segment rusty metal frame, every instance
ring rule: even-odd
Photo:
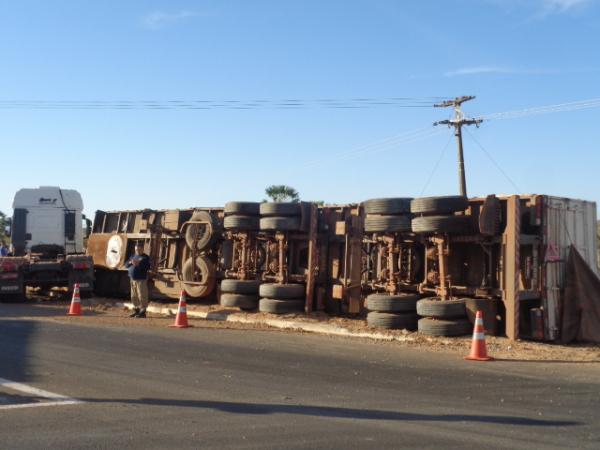
[[[434,236],[431,240],[437,247],[438,259],[439,285],[436,289],[436,294],[439,295],[442,300],[447,300],[452,297],[452,285],[450,277],[448,273],[448,258],[450,254],[449,241],[448,235]]]
[[[267,262],[267,252],[262,249],[258,232],[254,230],[239,230],[237,231],[228,231],[226,234],[226,239],[232,242],[232,260],[231,267],[225,270],[226,276],[241,280],[254,279],[260,278],[261,272],[261,266]],[[261,250],[265,255],[265,260],[259,265]]]
[[[391,294],[397,294],[401,288],[407,288],[412,285],[415,291],[419,283],[414,279],[412,256],[413,258],[414,244],[419,243],[413,236],[403,233],[383,234],[375,233],[372,235],[363,235],[361,242],[363,244],[372,244],[373,246],[367,256],[370,262],[375,252],[376,254],[376,260],[371,268],[374,276],[369,280],[363,280],[362,286],[370,290],[382,290]]]
[[[313,310],[312,306],[314,294],[315,283],[315,279],[318,273],[319,267],[319,257],[317,243],[318,223],[317,225],[318,208],[316,204],[311,204],[310,209],[310,218],[308,248],[308,268],[306,282],[305,313],[310,314]]]

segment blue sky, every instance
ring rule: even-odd
[[[455,141],[449,143],[430,182],[426,183],[451,135],[445,128],[412,141],[399,137],[368,147],[364,146],[432,125],[435,120],[447,118],[450,111],[434,108],[407,108],[385,105],[363,108],[330,108],[316,100],[409,97],[431,102],[436,98],[476,94],[477,99],[464,105],[466,113],[473,116],[600,97],[600,4],[594,0],[466,0],[406,2],[388,0],[270,1],[24,1],[0,1],[0,101],[236,101],[300,99],[306,107],[286,110],[269,106],[249,109],[58,109],[0,108],[0,144],[3,168],[0,210],[8,212],[16,189],[52,184],[81,191],[87,211],[224,205],[227,200],[261,200],[266,185],[285,183],[298,188],[303,199],[341,203],[390,196],[444,195],[457,193]],[[600,201],[599,108],[485,122],[471,132],[511,180],[504,176],[467,133],[465,141],[469,195],[494,193],[542,193]]]

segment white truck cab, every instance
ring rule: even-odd
[[[85,232],[83,224],[83,202],[81,196],[77,191],[48,186],[33,189],[27,188],[19,190],[15,195],[13,205],[12,240],[15,256],[20,256],[31,253],[52,254],[84,254],[83,240]]]
[[[93,288],[93,262],[91,257],[85,255],[84,240],[91,230],[91,223],[83,214],[83,204],[81,196],[77,191],[49,186],[30,189],[20,189],[15,195],[13,203],[13,214],[10,232],[12,244],[12,253],[6,257],[0,257],[0,300],[7,296],[23,298],[26,292],[26,286],[46,288],[65,286],[72,290],[75,284],[78,284],[82,294],[91,292]]]

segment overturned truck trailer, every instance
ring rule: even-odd
[[[331,313],[359,313],[361,309],[361,222],[358,205],[318,207],[314,204],[302,202],[291,207],[297,214],[282,220],[276,216],[263,217],[264,230],[259,225],[258,203],[252,203],[257,214],[226,214],[223,208],[196,208],[173,210],[97,211],[86,252],[93,257],[96,279],[95,286],[97,295],[126,297],[129,293],[129,281],[124,263],[134,254],[134,247],[137,242],[143,242],[151,263],[150,297],[157,299],[177,299],[182,288],[192,300],[219,301],[221,279],[257,280],[263,282],[290,282],[302,284],[303,311],[326,310]],[[242,203],[242,208],[248,208],[249,202],[231,202]],[[288,224],[287,229],[279,229],[282,223]]]
[[[475,311],[483,309],[488,332],[507,336],[512,339],[523,338],[551,341],[560,339],[567,262],[571,248],[576,248],[593,273],[598,274],[595,258],[596,247],[596,203],[543,195],[490,196],[468,199],[458,196],[419,198],[374,199],[364,202],[365,225],[366,267],[363,291],[367,297],[367,309],[381,310],[370,306],[394,298],[398,301],[414,299],[415,291],[421,298],[411,312],[419,313],[418,326],[420,332],[445,336],[465,334],[471,329]],[[399,307],[388,304],[385,310],[391,312]],[[415,329],[417,317],[412,317]],[[596,295],[600,304],[600,291]]]
[[[274,313],[323,311],[333,314],[362,314],[366,308],[368,325],[414,329],[427,333],[469,334],[475,309],[485,311],[487,332],[517,338],[553,341],[560,339],[566,268],[570,248],[575,247],[596,275],[598,271],[596,264],[596,203],[543,195],[491,196],[477,198],[449,197],[373,199],[359,205],[319,206],[313,203],[272,203],[230,202],[222,208],[97,212],[87,250],[94,260],[98,294],[127,296],[129,289],[125,264],[138,240],[144,242],[152,267],[151,297],[176,299],[182,287],[192,299],[205,299],[225,306]]]
[[[203,208],[199,209],[115,211],[110,212],[96,211],[92,232],[88,241],[87,253],[92,256],[94,262],[97,294],[111,296],[127,296],[129,292],[129,281],[125,263],[134,253],[134,247],[137,242],[143,242],[146,253],[150,256],[151,270],[150,297],[155,298],[178,298],[182,286],[192,298],[208,298],[215,299],[215,288],[217,280],[222,277],[219,260],[223,258],[220,232],[222,225],[222,208]]]

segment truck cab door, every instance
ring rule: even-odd
[[[31,235],[27,233],[27,218],[28,210],[23,208],[15,208],[14,210],[11,228],[11,238],[15,256],[23,256],[26,252],[27,241],[31,239]]]

